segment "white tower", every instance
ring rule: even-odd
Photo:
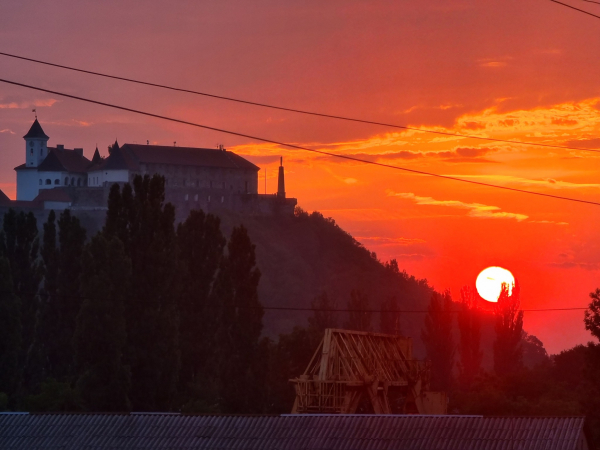
[[[37,167],[46,157],[48,153],[47,142],[49,138],[44,132],[36,117],[36,119],[28,132],[24,137],[26,144],[26,167],[29,168]]]

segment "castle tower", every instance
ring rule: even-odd
[[[41,162],[45,159],[48,154],[47,142],[49,138],[44,132],[41,126],[36,118],[27,134],[23,137],[26,142],[26,167],[38,167]]]
[[[277,197],[281,198],[285,198],[286,196],[285,187],[284,172],[284,168],[282,164],[282,156],[280,160],[280,165],[278,175],[278,186]]]

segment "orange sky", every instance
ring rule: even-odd
[[[0,6],[0,50],[93,70],[273,104],[481,136],[600,149],[599,33],[600,21],[547,1],[485,0],[370,1],[259,1],[181,2],[148,0],[135,2],[48,1],[3,2]],[[597,230],[600,207],[530,196],[366,166],[158,121],[0,84],[0,189],[14,196],[14,167],[24,162],[22,137],[31,123],[34,106],[52,145],[82,147],[89,158],[96,144],[103,153],[113,140],[206,147],[223,144],[268,169],[268,191],[274,191],[278,154],[285,157],[287,190],[305,210],[318,210],[331,217],[384,260],[395,257],[409,273],[428,279],[437,289],[449,288],[456,297],[462,285],[473,284],[480,269],[496,264],[511,270],[521,283],[524,308],[587,306],[588,293],[600,285],[600,236]],[[4,78],[268,138],[416,169],[536,191],[600,201],[600,154],[453,138],[300,116],[83,76],[0,57],[0,74]],[[582,311],[559,313],[525,313],[525,328],[540,338],[551,353],[590,339],[582,324]],[[600,6],[571,0],[574,5],[600,14]]]

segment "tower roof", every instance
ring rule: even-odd
[[[36,118],[34,122],[28,132],[24,137],[24,139],[33,138],[40,138],[49,139],[49,138],[44,132],[40,124]]]

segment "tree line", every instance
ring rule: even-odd
[[[164,177],[139,177],[121,187],[115,184],[110,190],[106,220],[101,231],[89,239],[79,220],[67,209],[58,216],[52,210],[44,224],[41,242],[34,214],[11,210],[5,214],[0,233],[0,410],[176,411],[256,412],[262,404],[259,397],[265,372],[261,360],[262,308],[258,299],[257,289],[261,274],[256,266],[255,249],[244,226],[235,227],[228,240],[222,234],[219,217],[194,210],[176,227],[174,206],[164,201]]]

